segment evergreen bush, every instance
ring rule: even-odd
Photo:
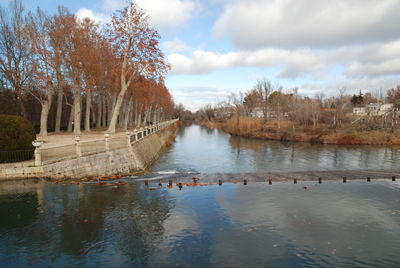
[[[33,155],[34,148],[32,144],[36,137],[34,129],[28,120],[22,117],[13,115],[0,115],[0,162],[11,162],[22,161],[32,159]]]

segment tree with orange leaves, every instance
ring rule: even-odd
[[[140,75],[150,78],[154,78],[161,81],[169,68],[168,64],[164,60],[164,55],[158,47],[158,39],[160,38],[156,30],[152,29],[149,25],[148,18],[142,9],[136,3],[130,3],[129,6],[117,12],[112,15],[112,22],[109,26],[108,32],[110,40],[116,53],[117,57],[121,59],[120,80],[120,89],[113,112],[108,131],[114,134],[123,99],[128,89],[133,80]]]

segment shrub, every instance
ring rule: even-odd
[[[31,124],[25,119],[23,117],[11,115],[0,115],[0,162],[9,162],[22,161],[27,160],[32,158],[33,154],[34,147],[32,146],[32,142],[36,137],[35,132]]]

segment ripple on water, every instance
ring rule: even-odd
[[[115,188],[102,185],[97,186],[88,184],[65,186],[45,182],[27,195],[13,194],[0,198],[0,206],[12,203],[12,209],[7,210],[8,220],[0,217],[0,264],[6,267],[68,267],[72,266],[87,267],[103,266],[112,267],[155,267],[176,265],[184,267],[390,267],[400,267],[400,262],[397,255],[400,250],[400,210],[399,183],[386,180],[362,181],[349,181],[345,185],[340,181],[325,181],[320,185],[315,182],[299,181],[298,185],[291,182],[274,182],[272,186],[264,182],[249,181],[249,185],[225,183],[221,186],[214,184],[202,187],[188,187],[167,189],[165,185],[150,191],[143,183],[127,178],[128,184]],[[177,179],[193,177],[184,172],[170,175]],[[232,175],[233,179],[238,179],[238,175]],[[226,180],[231,175],[224,175]]]

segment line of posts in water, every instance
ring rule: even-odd
[[[199,184],[198,183],[200,179],[196,177],[194,177],[193,180],[193,185]],[[176,184],[180,191],[183,187],[183,183],[181,182],[177,182]],[[173,187],[173,182],[174,181],[170,180],[168,182],[168,187],[171,188]],[[158,186],[162,187],[163,185],[163,181],[160,179],[158,182]],[[248,184],[248,180],[247,179],[243,179],[243,185],[247,185]],[[347,183],[347,177],[342,177],[342,179],[343,183]],[[294,177],[293,181],[294,185],[298,183],[298,179]],[[224,183],[223,182],[220,178],[218,181],[218,185],[220,186]],[[272,185],[272,180],[271,178],[267,180],[267,181],[269,185]],[[322,177],[319,177],[318,179],[318,183],[321,184],[322,184]],[[396,176],[392,176],[391,179],[394,183],[396,180]],[[147,186],[149,186],[149,180],[145,180],[144,183]],[[367,177],[367,182],[371,182],[371,177]]]

